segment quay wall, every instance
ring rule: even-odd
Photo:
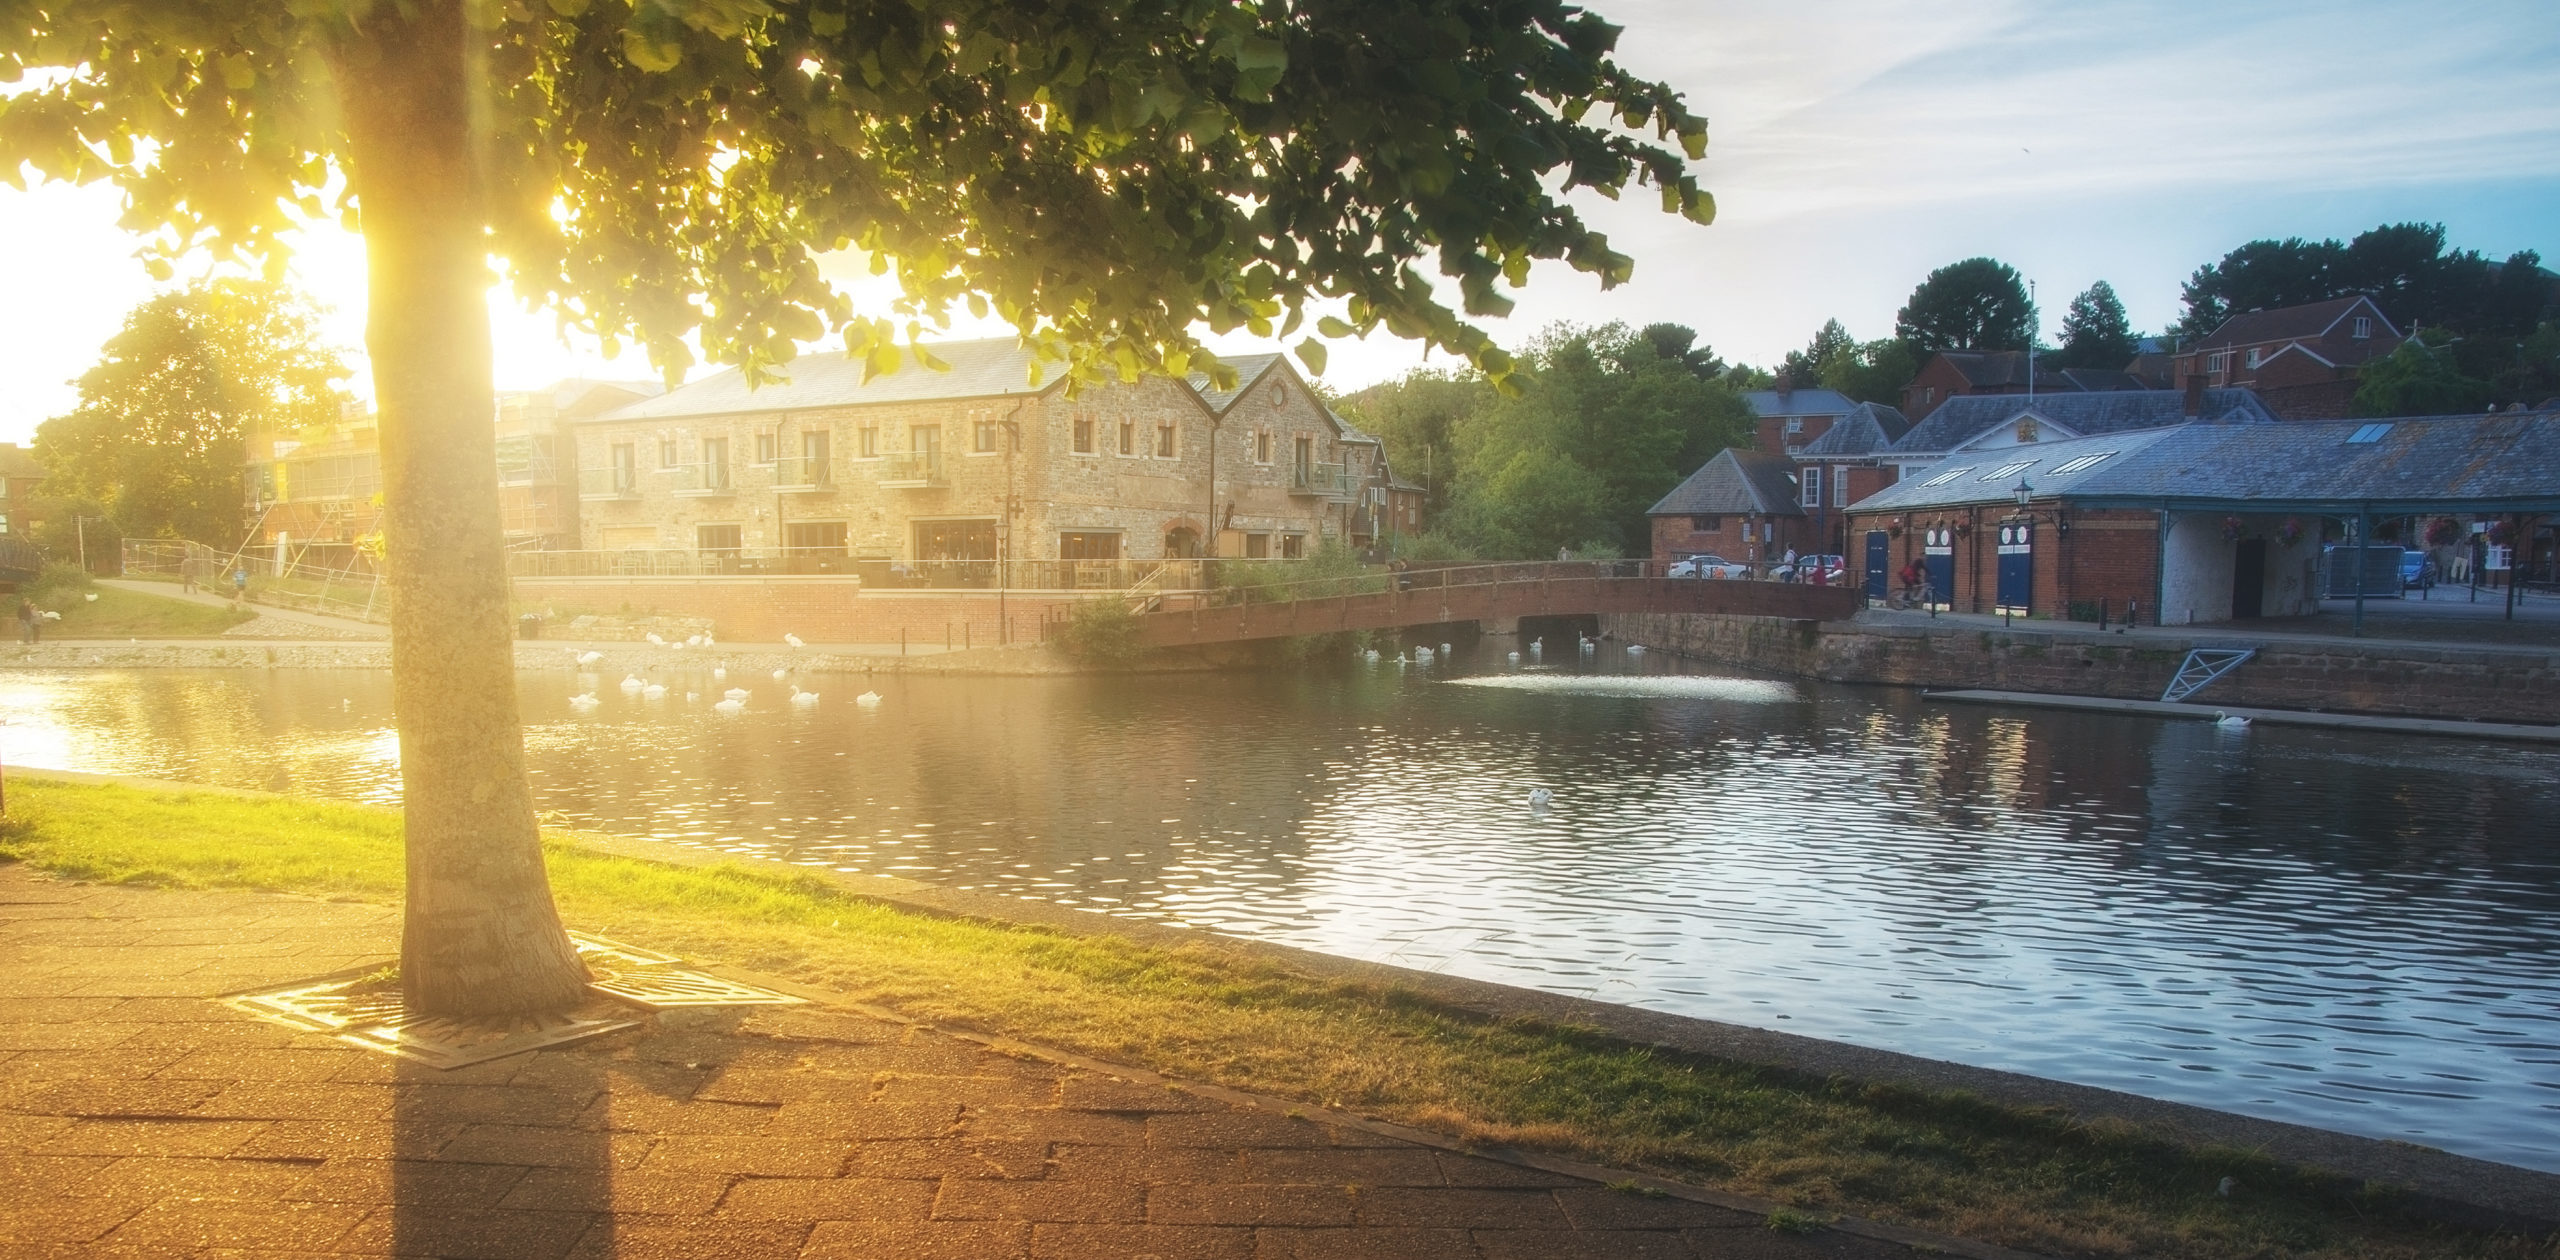
[[[1696,614],[1622,613],[1602,615],[1603,634],[1714,662],[1830,681],[1954,689],[1985,689],[2157,700],[2192,647],[2228,646],[2227,641],[2148,632],[2140,635],[1944,626],[1885,625]],[[2522,649],[2414,646],[2403,643],[2361,645],[2339,639],[2261,642],[2257,656],[2209,686],[2194,703],[2527,723],[2560,723],[2560,653]]]
[[[1016,591],[1000,597],[993,591],[910,591],[870,588],[836,577],[660,578],[518,578],[512,584],[519,603],[529,608],[554,607],[565,617],[577,613],[653,615],[712,618],[718,639],[742,642],[778,642],[786,632],[814,642],[884,645],[905,642],[918,647],[982,647],[1003,643],[1036,643],[1081,600],[1109,592]]]

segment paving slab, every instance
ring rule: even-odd
[[[819,994],[811,1007],[672,1012],[635,1031],[443,1072],[251,1017],[215,1002],[220,994],[391,958],[400,928],[394,909],[262,894],[185,892],[83,885],[0,864],[0,908],[45,910],[0,934],[0,974],[22,981],[1,994],[0,1254],[22,1255],[581,1257],[866,1257],[1072,1260],[1499,1257],[1900,1257],[1919,1253],[1869,1235],[1779,1233],[1732,1203],[1630,1196],[1587,1176],[1461,1150],[1429,1135],[1012,1043],[945,1032]],[[1994,1260],[2017,1253],[1937,1238],[1934,1250]]]

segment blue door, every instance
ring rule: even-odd
[[[2032,523],[2028,521],[2003,522],[1998,528],[1997,567],[1997,606],[1995,611],[2023,616],[2031,612],[2033,558],[2032,543]]]
[[[1881,601],[1887,599],[1888,591],[1889,540],[1887,533],[1879,530],[1867,532],[1865,536],[1865,593],[1870,600]]]
[[[1944,527],[1928,529],[1924,535],[1923,562],[1928,588],[1924,602],[1930,607],[1943,610],[1951,609],[1954,572],[1952,531]]]

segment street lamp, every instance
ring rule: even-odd
[[[2032,487],[2023,475],[2014,491],[2015,501],[2021,515],[2025,515],[2029,508],[2032,495]]]

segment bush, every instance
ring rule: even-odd
[[[56,561],[46,563],[36,579],[21,588],[21,596],[40,606],[47,606],[90,591],[95,587],[94,577],[76,564]]]
[[[1398,535],[1394,541],[1393,550],[1396,556],[1416,565],[1441,565],[1469,563],[1478,560],[1477,556],[1448,533],[1438,530],[1418,535]]]
[[[1317,598],[1386,591],[1387,575],[1361,563],[1358,554],[1340,544],[1329,540],[1308,557],[1296,560],[1229,560],[1216,563],[1214,584],[1232,590],[1243,602],[1267,602],[1297,598]]]
[[[1123,598],[1115,596],[1086,600],[1075,607],[1064,625],[1063,638],[1067,653],[1082,663],[1107,667],[1121,667],[1135,662],[1146,653],[1139,641],[1138,617]]]

